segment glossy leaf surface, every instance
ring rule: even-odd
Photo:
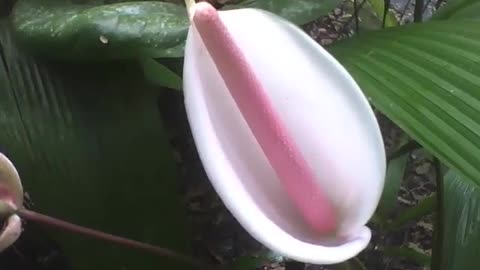
[[[85,226],[142,241],[185,251],[188,247],[182,208],[178,197],[174,165],[157,107],[156,90],[146,86],[141,70],[136,69],[132,63],[115,63],[111,65],[71,65],[41,62],[25,55],[16,48],[6,24],[0,24],[1,57],[0,68],[0,150],[10,157],[18,170],[34,210]],[[186,270],[166,259],[101,242],[51,229],[50,234],[57,240],[75,270],[152,269],[175,267]]]
[[[441,234],[443,238],[443,244],[440,259],[441,270],[451,270],[474,269],[477,267],[480,260],[479,256],[480,244],[480,187],[473,182],[461,176],[453,171],[449,171],[445,177],[444,186],[444,202],[442,207],[443,211],[443,231]]]
[[[385,30],[363,34],[358,38],[353,38],[330,47],[330,51],[347,68],[374,105],[438,158],[480,184],[480,118],[480,55],[480,33],[479,22],[463,20],[434,22],[391,28]]]
[[[480,2],[477,0],[451,0],[436,13],[434,15],[432,19],[480,19]]]
[[[130,2],[122,2],[110,4],[104,4],[97,1],[83,1],[81,5],[74,1],[52,0],[41,1],[31,0],[19,0],[14,8],[12,16],[17,37],[25,47],[34,52],[56,59],[93,60],[116,59],[129,59],[141,57],[179,57],[183,55],[183,47],[189,23],[185,7],[170,3],[154,1]]]
[[[326,0],[322,1],[312,0],[301,0],[297,1],[283,0],[244,0],[239,3],[234,5],[227,5],[224,9],[241,8],[257,8],[269,11],[278,15],[296,24],[301,25],[305,24],[325,15],[336,7],[341,1],[335,0]]]

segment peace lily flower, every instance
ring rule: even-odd
[[[4,250],[16,241],[20,235],[22,230],[21,218],[17,214],[11,215],[10,213],[23,205],[23,188],[18,174],[14,166],[7,157],[0,153],[0,218],[7,214],[7,218],[3,226],[0,222],[0,252]]]
[[[271,13],[256,9],[243,9],[218,11],[205,1],[190,6],[191,23],[186,44],[184,70],[184,90],[187,113],[198,152],[209,178],[225,205],[248,232],[267,247],[295,260],[318,264],[334,264],[350,259],[366,248],[372,233],[365,225],[373,214],[378,204],[383,188],[386,163],[382,138],[376,119],[367,100],[356,83],[342,66],[320,46],[295,25]]]

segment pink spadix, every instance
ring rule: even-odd
[[[311,168],[302,155],[288,130],[282,122],[265,92],[264,86],[260,82],[242,53],[241,49],[237,46],[220,18],[216,9],[206,2],[196,4],[194,12],[193,21],[206,47],[234,100],[272,167],[279,178],[286,192],[308,224],[317,232],[327,234],[334,232],[337,227],[337,223],[335,210],[322,189],[319,185]]]

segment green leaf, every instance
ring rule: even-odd
[[[91,1],[81,4],[75,4],[71,1],[57,0],[40,1],[34,0],[19,0],[14,8],[12,16],[16,35],[21,44],[33,52],[56,59],[83,60],[130,59],[144,57],[158,58],[163,57],[183,57],[184,44],[189,25],[189,21],[185,7],[171,3],[151,1],[135,2],[124,2],[112,4],[96,5]]]
[[[371,7],[372,11],[377,17],[380,21],[381,22],[383,21],[385,6],[385,1],[383,0],[368,0],[368,3]],[[388,11],[385,18],[385,27],[391,27],[398,26],[398,22],[394,14],[394,13],[389,10]]]
[[[354,258],[339,264],[332,265],[332,269],[335,270],[366,270],[366,268],[358,258]]]
[[[142,72],[132,62],[97,65],[71,65],[41,62],[25,55],[16,49],[6,25],[2,23],[0,27],[0,120],[0,148],[15,164],[22,178],[23,183],[36,211],[95,229],[149,243],[172,248],[178,251],[188,252],[189,248],[184,213],[177,190],[175,166],[157,106],[157,90],[145,85]],[[188,269],[166,258],[158,257],[56,230],[48,230],[69,258],[74,270],[111,270]]]
[[[387,172],[386,170],[385,184],[381,199],[379,204],[377,210],[380,215],[385,218],[389,216],[396,205],[397,201],[398,192],[404,177],[409,154],[410,153],[406,153],[388,162]]]
[[[395,257],[403,258],[417,263],[426,267],[430,264],[431,260],[431,257],[414,249],[406,247],[386,247],[383,249],[383,253],[388,256]]]
[[[349,71],[375,106],[404,130],[408,134],[443,162],[480,184],[480,100],[480,22],[459,20],[457,21],[438,21],[390,28],[380,31],[365,33],[358,37],[342,42],[330,47],[330,51]]]
[[[397,199],[399,190],[404,177],[407,165],[408,157],[411,151],[410,150],[413,144],[409,137],[404,133],[402,133],[399,142],[395,147],[393,153],[387,157],[388,164],[385,179],[385,183],[381,198],[375,214],[377,220],[383,223],[388,220],[394,209],[397,204]]]
[[[441,265],[441,270],[454,270],[477,269],[480,262],[479,252],[480,248],[480,189],[478,185],[469,179],[463,177],[454,171],[450,170],[444,178],[444,186],[443,217],[443,231],[441,234],[443,237],[443,246],[434,248],[441,248],[442,255],[436,258],[441,261],[436,265]]]
[[[254,256],[246,255],[238,258],[229,265],[228,269],[237,270],[253,270],[257,269],[268,262],[268,258],[265,256]]]
[[[154,85],[161,87],[166,87],[178,90],[182,90],[182,78],[178,75],[165,66],[160,63],[154,59],[149,58],[141,60],[141,64],[147,81],[148,81]]]
[[[359,1],[358,7],[359,27],[360,33],[382,29],[383,13],[383,0],[366,1],[362,6]],[[354,1],[346,1],[343,8],[347,14],[352,14],[352,16],[356,16],[355,15]],[[387,16],[386,24],[389,26],[393,26],[397,24],[390,25],[391,23],[390,16]],[[352,24],[356,24],[353,21]]]
[[[416,205],[402,212],[385,227],[383,228],[388,231],[393,231],[402,229],[406,226],[413,222],[418,220],[424,216],[432,213],[433,212],[437,202],[437,198],[436,193],[426,198],[421,201]]]
[[[431,262],[450,270],[473,269],[478,256],[478,246],[480,234],[478,206],[480,178],[480,150],[478,144],[480,133],[480,91],[480,69],[478,65],[480,61],[480,22],[469,20],[438,21],[387,29],[373,33],[364,34],[358,38],[336,44],[329,49],[345,67],[350,71],[374,105],[428,150],[463,176],[470,180],[460,181],[459,176],[447,178],[445,182],[445,199],[442,213],[444,226],[442,252],[441,256],[436,256],[442,262]],[[399,221],[412,219],[406,216]],[[431,208],[426,200],[426,209]]]
[[[456,19],[480,19],[480,2],[477,0],[449,0],[446,6],[440,9],[432,16],[432,20]]]
[[[264,249],[260,251],[253,254],[246,255],[236,258],[231,262],[224,266],[223,269],[242,270],[253,270],[261,268],[263,266],[274,263],[285,263],[285,269],[288,261],[285,261],[285,258],[278,254],[267,249]],[[210,269],[205,269],[208,270]]]
[[[336,0],[325,0],[321,1],[315,0],[299,0],[295,1],[287,0],[243,0],[236,4],[225,5],[223,9],[250,8],[257,8],[266,10],[276,14],[298,25],[303,25],[312,21],[324,15],[325,15],[337,6],[342,1]]]

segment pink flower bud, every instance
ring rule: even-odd
[[[20,217],[17,215],[11,215],[7,220],[5,225],[0,232],[0,252],[1,252],[16,242],[16,240],[20,237],[22,230],[22,226]]]
[[[20,218],[15,214],[8,216],[11,210],[15,210],[23,205],[23,188],[18,174],[14,166],[7,157],[0,153],[0,201],[4,207],[0,207],[0,216],[7,215],[8,217],[3,227],[0,222],[0,252],[7,248],[17,240],[22,231],[22,226]],[[2,213],[2,211],[7,211],[6,213]]]
[[[203,2],[192,7],[193,17],[186,44],[184,69],[184,90],[187,113],[199,155],[210,180],[226,206],[249,233],[267,247],[295,260],[319,264],[333,264],[352,258],[367,246],[371,236],[370,230],[365,226],[377,207],[383,188],[386,163],[383,142],[377,122],[367,100],[355,82],[342,66],[298,27],[271,13],[255,9],[241,9],[217,12],[210,4]]]

